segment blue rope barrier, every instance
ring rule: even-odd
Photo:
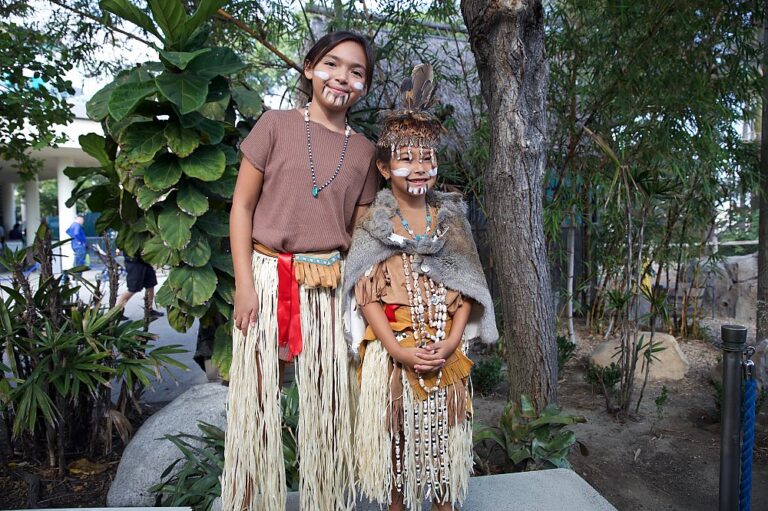
[[[750,359],[745,363],[746,375],[744,383],[744,388],[742,404],[743,408],[741,462],[741,473],[739,503],[739,511],[750,511],[751,507],[752,471],[753,452],[755,436],[754,432],[756,404],[756,382],[752,375],[752,363]]]

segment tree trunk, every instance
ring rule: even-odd
[[[484,170],[486,202],[489,220],[491,245],[501,290],[509,373],[509,398],[517,400],[520,394],[529,394],[538,409],[557,399],[557,355],[551,286],[542,221],[542,185],[546,153],[546,101],[548,70],[544,49],[544,11],[540,0],[525,2],[506,0],[491,2],[484,0],[462,0],[461,6],[481,82],[481,90],[488,108],[491,137],[488,168]]]
[[[768,337],[768,82],[764,82],[762,94],[761,145],[760,156],[760,170],[759,179],[760,183],[759,202],[758,251],[758,273],[757,292],[756,337],[757,343]],[[763,76],[768,72],[768,23],[768,18],[764,17],[763,45],[764,49],[762,68]]]

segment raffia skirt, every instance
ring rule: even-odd
[[[355,450],[360,491],[369,499],[383,505],[390,505],[393,489],[402,494],[406,508],[420,511],[424,500],[461,505],[465,499],[473,464],[471,406],[471,386],[468,378],[458,379],[429,394],[413,386],[413,378],[395,363],[381,343],[376,339],[365,346],[360,379],[360,391],[355,422]]]
[[[227,511],[284,511],[287,492],[282,448],[277,313],[277,259],[254,251],[252,266],[259,303],[258,321],[244,336],[237,328],[233,332],[233,351],[228,400],[228,426],[225,445],[225,460],[222,478],[222,510]],[[299,291],[303,349],[296,359],[296,377],[299,399],[298,445],[300,506],[303,511],[350,510],[354,508],[355,492],[352,441],[352,401],[348,351],[343,334],[340,293],[327,287],[307,288],[301,284]],[[259,386],[257,367],[261,367],[262,380]]]

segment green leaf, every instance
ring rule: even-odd
[[[187,20],[187,16],[183,6],[180,0],[147,0],[154,19],[166,37],[166,46],[172,46],[184,38],[184,26]]]
[[[170,122],[165,129],[165,135],[169,149],[178,156],[182,158],[189,156],[198,146],[200,142],[200,135],[194,130],[182,127],[178,122]]]
[[[100,8],[116,15],[121,18],[126,20],[132,23],[162,39],[150,17],[128,0],[101,0],[99,3]]]
[[[218,280],[214,271],[210,265],[206,264],[205,266],[198,268],[193,268],[185,266],[176,267],[171,270],[168,278],[172,288],[176,290],[178,298],[193,306],[202,305],[212,297],[217,285]]]
[[[94,94],[86,104],[86,115],[91,119],[95,121],[103,121],[109,114],[108,105],[112,92],[118,85],[117,81],[113,81],[105,86]]]
[[[149,238],[142,247],[141,254],[143,260],[153,266],[159,267],[167,265],[171,262],[173,252],[171,248],[165,245],[162,239],[158,236]]]
[[[229,104],[230,97],[227,95],[221,99],[216,101],[210,101],[210,94],[208,100],[198,111],[209,119],[213,119],[219,121],[224,121],[226,117],[227,111]]]
[[[216,196],[225,199],[231,199],[233,195],[237,177],[237,170],[233,167],[227,167],[223,175],[218,180],[210,182],[199,182],[198,187],[209,196]]]
[[[81,135],[78,139],[79,143],[84,152],[97,160],[102,167],[111,167],[112,163],[111,159],[106,149],[106,138],[95,133]]]
[[[181,253],[182,261],[193,267],[201,267],[205,265],[210,261],[211,255],[211,247],[206,238],[198,233]]]
[[[197,219],[197,225],[200,230],[206,233],[210,236],[217,237],[225,237],[229,236],[229,216],[225,211],[219,210],[212,210]]]
[[[158,216],[158,227],[160,231],[160,235],[167,246],[171,248],[181,250],[187,245],[191,238],[191,228],[195,223],[195,217],[186,214],[174,207],[166,207]]]
[[[180,332],[186,332],[194,323],[194,317],[185,313],[181,308],[175,307],[168,308],[168,316],[169,324],[176,330]]]
[[[212,254],[211,259],[211,263],[214,268],[231,276],[234,277],[234,271],[232,258],[231,253],[217,251]]]
[[[226,76],[236,72],[246,67],[242,60],[229,48],[214,48],[209,52],[197,57],[187,66],[187,70],[195,73],[210,79],[217,75]]]
[[[142,233],[136,231],[128,227],[120,229],[115,243],[119,247],[129,256],[134,256],[141,251],[141,249],[144,244],[146,236]]]
[[[166,279],[163,283],[158,290],[155,296],[155,301],[159,306],[167,309],[171,307],[178,307],[178,301],[175,294],[168,281]]]
[[[186,72],[176,73],[164,72],[156,78],[156,83],[164,97],[176,105],[182,115],[192,112],[198,109],[205,103],[208,92],[208,79],[207,77],[189,73],[189,66]]]
[[[151,189],[147,186],[143,186],[138,189],[136,196],[137,203],[141,209],[145,211],[150,209],[155,204],[164,200],[171,191],[156,191]]]
[[[200,216],[208,211],[209,205],[207,197],[202,193],[191,183],[187,181],[181,184],[177,192],[176,200],[178,206],[183,212],[196,217]]]
[[[184,25],[184,30],[185,38],[189,37],[207,20],[220,8],[227,4],[228,0],[202,0],[198,5],[194,13],[187,20]]]
[[[184,70],[189,63],[195,58],[200,55],[209,52],[211,48],[205,48],[192,52],[160,51],[160,55],[174,66],[180,70]]]
[[[169,154],[163,154],[145,170],[144,179],[146,186],[155,191],[160,192],[166,190],[176,184],[181,177],[182,171],[179,160],[175,155]]]
[[[262,99],[260,95],[254,91],[241,87],[234,87],[231,92],[234,100],[238,107],[238,109],[245,117],[257,117],[261,115],[262,111]]]
[[[189,156],[179,161],[182,171],[188,176],[199,179],[202,181],[214,181],[220,178],[226,169],[225,164],[225,155],[220,149],[214,146],[201,146]]]
[[[219,121],[208,119],[203,116],[198,112],[192,112],[181,117],[182,126],[189,128],[197,128],[201,133],[201,139],[204,144],[213,145],[219,144],[223,138],[225,133],[225,124]]]
[[[219,370],[219,372],[224,380],[229,380],[229,370],[231,366],[233,348],[232,347],[232,325],[229,323],[217,327],[214,337],[213,351],[211,361]]]
[[[122,119],[131,112],[141,100],[157,92],[157,88],[154,81],[145,81],[136,83],[132,82],[126,83],[118,86],[113,90],[108,103],[109,114],[117,121]]]
[[[164,124],[157,122],[138,122],[132,124],[126,128],[121,137],[121,142],[123,149],[126,153],[126,157],[135,162],[143,163],[148,162],[154,159],[155,155],[161,148],[165,146],[166,141],[164,133]]]

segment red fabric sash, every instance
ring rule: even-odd
[[[277,313],[279,346],[288,348],[288,360],[291,360],[302,351],[303,344],[301,330],[299,288],[293,268],[293,254],[281,252],[278,256],[278,302]]]
[[[389,304],[384,307],[385,314],[388,320],[393,323],[397,321],[395,316],[395,312],[399,307],[399,305],[393,304]]]

